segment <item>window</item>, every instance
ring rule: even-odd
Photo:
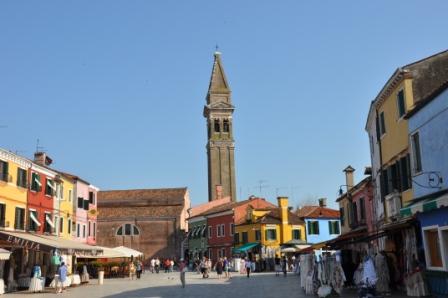
[[[56,183],[56,195],[59,200],[63,200],[63,185],[62,183],[58,183],[57,185]]]
[[[89,203],[91,204],[95,204],[95,195],[93,191],[90,191],[89,194]]]
[[[244,244],[248,242],[248,233],[246,232],[242,232],[242,243]]]
[[[365,220],[365,200],[364,198],[360,198],[359,200],[360,218],[361,221]]]
[[[72,224],[71,219],[68,219],[68,234],[71,234],[71,226]]]
[[[224,237],[225,235],[225,226],[224,224],[220,224],[216,226],[217,230],[217,237]]]
[[[8,162],[7,162],[0,160],[0,180],[6,182],[8,182]]]
[[[93,237],[96,238],[96,224],[94,221],[93,226]],[[139,235],[138,229],[137,231],[138,233],[135,235]],[[136,229],[135,227],[134,229]],[[135,230],[134,231],[135,233]]]
[[[68,193],[68,201],[71,202],[72,200],[72,190],[69,190]]]
[[[89,201],[87,200],[83,200],[83,209],[87,211],[89,210]]]
[[[16,207],[15,210],[15,229],[22,230],[24,230],[25,226],[25,208]]]
[[[276,229],[268,229],[265,231],[265,235],[266,241],[273,241],[277,239],[276,236]]]
[[[234,232],[234,241],[237,245],[238,244],[240,243],[240,239],[239,234],[237,231],[235,234]]]
[[[6,209],[6,205],[2,203],[0,203],[0,227],[5,227],[5,219]]]
[[[140,233],[138,227],[133,224],[124,224],[118,228],[116,235],[121,236],[135,236],[140,235]],[[94,229],[96,229],[96,226],[94,222]],[[94,237],[96,234],[96,232],[94,232]]]
[[[54,181],[50,179],[48,179],[46,180],[45,195],[53,196],[55,188],[54,183]]]
[[[63,231],[63,226],[64,226],[63,222],[63,218],[61,216],[59,219],[59,232],[62,233]]]
[[[292,230],[292,239],[295,240],[300,240],[301,238],[301,230],[297,229],[293,229],[295,230]]]
[[[52,227],[50,223],[49,224],[49,220],[51,220],[51,213],[49,213],[45,212],[44,223],[44,233],[51,233],[52,231]]]
[[[79,239],[80,235],[80,225],[78,222],[77,227],[77,236]]]
[[[37,222],[35,221],[38,221],[38,212],[35,210],[30,210],[29,213],[29,230],[32,231],[37,231],[39,228],[39,226]]]
[[[77,207],[83,209],[84,205],[84,199],[82,197],[78,197]]]
[[[406,108],[405,101],[404,92],[405,91],[401,90],[397,93],[397,100],[398,114],[399,118],[403,117],[406,112]]]
[[[92,222],[88,221],[88,237],[92,236],[91,235],[91,223]]]
[[[228,119],[224,119],[223,122],[223,132],[228,133],[229,131],[229,121]]]
[[[221,234],[223,238],[225,235],[225,224],[221,224]]]
[[[427,261],[429,261],[429,266],[432,267],[443,267],[442,257],[441,252],[441,244],[439,236],[438,229],[436,228],[437,229],[432,229],[426,230],[424,231],[426,243],[426,246],[425,253],[427,253]]]
[[[381,112],[380,115],[380,121],[379,125],[380,131],[380,136],[384,135],[386,132],[385,119],[384,112]]]
[[[345,217],[344,211],[344,207],[341,207],[340,210],[340,220],[342,225],[344,225]]]
[[[40,191],[42,186],[40,176],[38,173],[33,172],[31,176],[31,190],[34,191],[38,192]]]
[[[329,226],[329,231],[330,235],[336,235],[340,234],[340,230],[339,223],[338,221],[330,221],[328,222]]]
[[[319,222],[317,221],[308,221],[307,225],[308,231],[308,235],[319,235]]]
[[[255,230],[255,241],[261,241],[261,231],[259,230]]]
[[[214,119],[214,131],[216,132],[220,132],[220,123],[219,119]]]
[[[223,259],[226,255],[226,250],[227,249],[223,248],[221,250],[221,256]]]
[[[413,171],[414,173],[418,173],[422,171],[421,153],[419,137],[419,133],[417,132],[411,136],[412,147],[413,161]]]
[[[83,225],[83,235],[82,233],[84,239],[85,237],[86,239],[86,225]]]
[[[212,238],[212,226],[208,226],[208,237],[209,239]]]
[[[19,168],[18,167],[17,174],[17,186],[24,188],[28,187],[27,186],[27,171],[23,169]]]
[[[234,225],[232,222],[230,225],[230,236],[233,236],[234,234]]]

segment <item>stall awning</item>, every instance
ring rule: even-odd
[[[14,247],[23,247],[30,250],[41,251],[50,251],[57,249],[64,253],[82,255],[95,255],[102,252],[102,248],[83,243],[51,235],[43,235],[24,232],[0,231],[0,240],[2,240]]]
[[[124,254],[128,257],[132,257],[131,256],[135,257],[139,257],[145,255],[141,252],[124,246],[114,247],[113,249],[120,252]]]
[[[7,250],[0,248],[0,260],[9,260],[11,252]]]
[[[404,217],[409,216],[415,215],[416,213],[423,212],[428,212],[432,210],[444,207],[448,207],[448,194],[444,194],[436,198],[432,197],[431,197],[424,199],[417,200],[405,207],[400,209],[400,215]]]
[[[201,231],[201,237],[205,237],[206,226],[204,225]]]
[[[123,253],[112,248],[97,246],[97,247],[102,249],[102,253],[95,255],[77,255],[78,257],[90,259],[99,259],[108,258],[106,259],[115,258],[126,258],[127,256]]]
[[[48,214],[45,214],[46,221],[51,227],[52,228],[54,229],[55,227],[53,222]]]
[[[41,224],[35,216],[33,212],[30,212],[30,217],[33,222],[38,226],[39,226],[40,228]]]
[[[260,244],[257,242],[253,242],[255,243],[247,243],[237,248],[234,248],[233,252],[234,251],[236,253],[246,252],[250,249],[255,247],[256,246]]]

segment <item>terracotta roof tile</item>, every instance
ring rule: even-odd
[[[340,212],[337,210],[331,209],[326,207],[314,206],[305,206],[300,209],[296,211],[297,216],[301,218],[340,218]]]
[[[189,218],[194,218],[194,217],[203,215],[203,213],[211,209],[231,202],[231,197],[226,197],[218,200],[214,200],[191,208],[189,212],[190,216]]]

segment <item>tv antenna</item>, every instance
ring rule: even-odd
[[[267,188],[270,186],[265,184],[267,181],[268,180],[264,180],[260,179],[259,181],[258,179],[258,185],[259,186],[255,187],[259,189],[259,194],[261,198],[262,194],[262,190],[265,188]]]
[[[36,152],[43,152],[45,148],[41,146],[40,147],[40,142],[39,137],[36,142]]]

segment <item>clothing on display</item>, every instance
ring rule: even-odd
[[[89,281],[89,274],[87,270],[87,266],[85,265],[83,265],[83,271],[81,277],[81,282],[84,283],[88,283]]]
[[[377,278],[376,289],[379,293],[389,293],[390,289],[389,285],[390,281],[389,271],[386,256],[382,253],[378,253],[375,257],[374,261],[377,274]]]
[[[32,277],[29,286],[29,291],[32,292],[41,292],[44,288],[45,279],[41,277],[41,270],[40,266],[37,265],[33,267],[32,272]]]

